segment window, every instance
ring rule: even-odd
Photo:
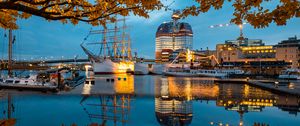
[[[13,83],[13,80],[7,80],[4,82],[9,83]]]
[[[15,84],[20,83],[20,82],[21,81],[17,80],[16,79]]]

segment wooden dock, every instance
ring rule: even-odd
[[[219,80],[215,80],[215,82],[219,83],[223,83],[240,84],[247,84],[256,87],[271,91],[271,92],[276,93],[283,93],[293,95],[299,96],[300,98],[300,90],[299,88],[291,89],[288,88],[288,81],[279,81],[279,82],[268,80],[257,80],[239,79],[217,79]]]

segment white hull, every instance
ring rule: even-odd
[[[37,76],[36,75],[32,75],[28,78],[16,78],[18,77],[10,78],[1,78],[0,85],[0,87],[5,88],[13,88],[28,89],[26,88],[33,89],[56,89],[57,87],[58,86],[50,82],[38,82],[36,79]]]
[[[212,73],[198,73],[197,72],[198,76],[205,77],[215,77],[220,78],[228,76],[226,75],[228,74],[220,73],[216,74]]]
[[[183,72],[163,72],[163,75],[168,76],[184,77],[197,77],[200,75],[195,74],[197,73]]]
[[[296,75],[279,75],[279,79],[287,79],[296,80],[300,80],[300,76]]]
[[[129,73],[134,71],[134,64],[131,62],[112,62],[111,60],[107,59],[102,62],[100,63],[93,63],[93,67],[94,73],[95,75],[104,74],[120,74]]]
[[[152,66],[153,67],[149,68],[149,72],[153,74],[158,74],[159,75],[163,74],[164,70],[165,72],[166,66],[162,64],[152,64]]]
[[[144,75],[149,74],[149,71],[148,64],[142,63],[135,63],[134,66],[134,74],[140,75]]]

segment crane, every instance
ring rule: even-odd
[[[235,25],[237,24],[229,23],[225,23],[227,24],[222,24],[212,25],[208,27],[211,28],[215,28],[226,27],[234,25]],[[242,22],[244,23],[238,25],[238,26],[240,30],[240,34],[239,39],[243,39],[244,38],[243,35],[244,37],[243,32],[243,26],[249,23],[245,22]]]

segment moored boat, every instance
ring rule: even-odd
[[[94,62],[93,65],[94,74],[96,75],[105,74],[119,74],[132,73],[134,70],[134,63],[130,61],[127,62],[125,61],[114,62],[109,59],[106,59],[102,62]]]
[[[137,75],[144,75],[149,74],[149,69],[148,64],[144,63],[134,63],[134,74]]]
[[[228,73],[224,72],[220,70],[216,70],[212,69],[213,70],[205,69],[201,69],[199,70],[198,70],[197,74],[198,76],[209,77],[213,77],[222,78],[228,76]]]
[[[196,77],[200,76],[196,73],[199,71],[195,70],[183,70],[181,71],[169,71],[163,72],[163,75],[168,76],[185,77]]]
[[[84,42],[80,45],[84,52],[88,55],[93,67],[93,70],[95,75],[104,74],[118,74],[133,73],[134,71],[134,63],[132,59],[131,53],[130,40],[130,35],[125,32],[126,26],[125,22],[125,18],[119,20],[115,22],[115,26],[112,28],[108,27],[112,25],[113,24],[109,24],[101,30],[91,30],[88,35],[84,40]],[[89,45],[100,45],[100,48],[97,48],[99,52],[93,52],[89,50],[95,50],[95,46],[94,49],[88,49],[87,46]],[[99,40],[99,37],[102,37],[102,41],[101,39],[100,42],[91,42],[98,38]],[[123,21],[123,26],[118,26],[117,23],[119,21]],[[92,37],[92,35],[94,35],[97,34],[97,36]]]
[[[289,69],[282,71],[282,73],[277,77],[280,79],[285,79],[296,80],[300,80],[300,70],[298,69]]]
[[[0,88],[4,88],[19,89],[25,89],[38,90],[42,90],[46,91],[48,90],[53,91],[57,91],[57,84],[55,83],[51,83],[50,81],[38,80],[38,76],[36,75],[30,75],[29,77],[19,78],[21,77],[16,77],[2,78],[0,84]]]
[[[149,68],[149,73],[153,74],[162,75],[163,73],[166,69],[166,65],[162,64],[152,64]]]

